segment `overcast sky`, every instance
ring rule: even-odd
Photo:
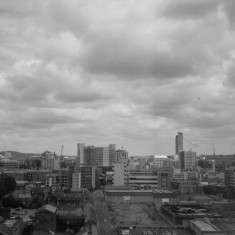
[[[197,147],[185,142],[184,146],[186,150],[191,148],[201,154],[213,154],[213,142],[217,154],[235,153],[235,0],[229,0],[114,0],[0,0],[0,150],[14,150],[24,152],[41,152],[47,149],[59,153],[63,143],[64,147],[64,154],[76,154],[76,144],[80,142],[89,145],[108,146],[109,143],[116,143],[118,148],[123,146],[131,155],[166,154],[174,154],[174,138],[178,131],[183,132],[186,139],[199,146]]]

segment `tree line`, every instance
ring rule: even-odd
[[[0,180],[0,199],[6,195],[11,193],[15,190],[17,185],[15,180],[14,177],[10,176],[5,177],[7,178],[1,179]]]

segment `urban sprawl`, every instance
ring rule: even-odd
[[[71,234],[84,235],[88,234],[103,235],[117,235],[121,234],[140,235],[235,235],[235,155],[218,155],[214,152],[210,155],[198,155],[192,149],[188,150],[184,149],[184,135],[179,131],[175,137],[175,153],[169,156],[165,155],[141,156],[128,156],[128,150],[123,148],[117,149],[115,144],[110,144],[106,147],[89,146],[82,143],[77,143],[77,156],[67,156],[63,154],[63,145],[59,154],[50,151],[46,151],[40,154],[26,154],[10,151],[2,151],[0,157],[0,235],[16,235]]]

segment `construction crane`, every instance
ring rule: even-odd
[[[183,137],[184,140],[190,144],[196,147],[197,147],[199,146],[191,142]],[[190,149],[191,151],[191,148]]]
[[[198,145],[194,144],[191,142],[184,138],[183,138],[186,142],[190,143],[190,144],[195,146],[198,147]]]

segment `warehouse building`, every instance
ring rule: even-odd
[[[105,193],[107,203],[111,204],[130,203],[153,203],[157,206],[162,206],[160,205],[168,203],[173,204],[178,204],[179,199],[179,195],[168,190],[142,190],[122,189],[111,189],[111,187],[107,189],[106,188]]]

